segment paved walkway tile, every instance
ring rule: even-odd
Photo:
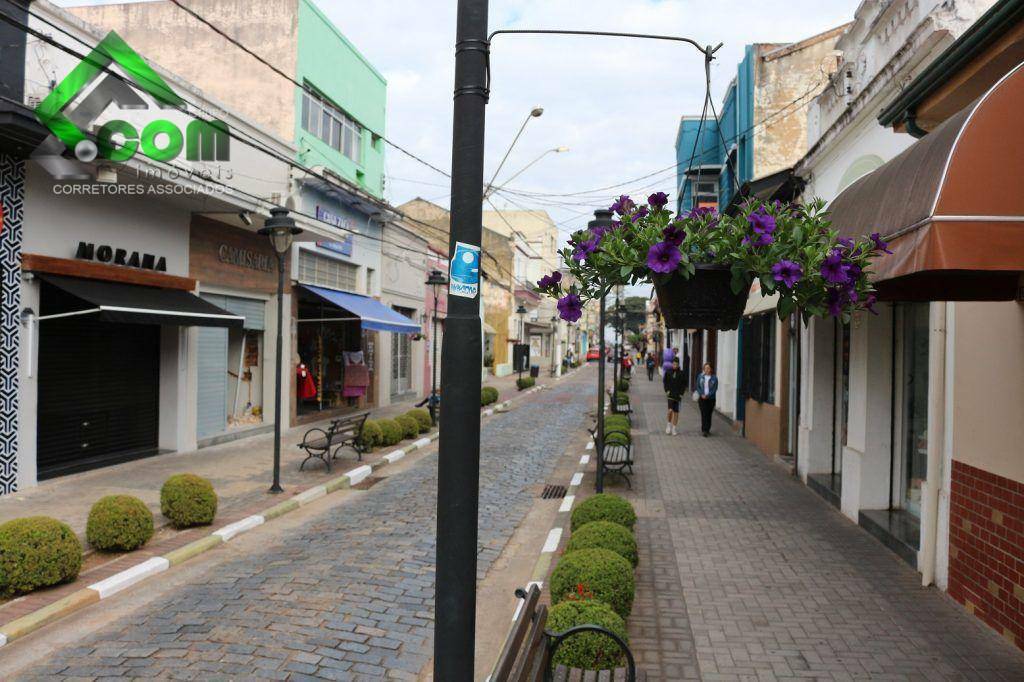
[[[967,614],[938,589],[920,587],[920,575],[732,431],[724,420],[717,420],[711,438],[700,437],[698,412],[689,400],[684,404],[679,436],[664,435],[665,404],[659,381],[636,377],[632,390],[638,465],[631,492],[613,480],[609,490],[625,494],[635,501],[640,517],[637,530],[641,554],[636,605],[629,622],[631,640],[641,666],[655,679],[815,679],[834,680],[947,679],[1024,680],[1024,654]]]
[[[269,527],[266,550],[209,567],[197,582],[181,588],[69,648],[59,650],[28,676],[43,679],[74,677],[141,676],[181,679],[373,679],[415,679],[432,654],[434,550],[436,491],[436,456],[429,456],[402,473],[379,482],[357,502],[325,512],[304,529],[285,538],[276,538]],[[484,575],[533,503],[537,484],[545,481],[558,457],[583,424],[589,395],[580,391],[581,380],[592,375],[582,372],[518,403],[512,411],[484,421],[481,475],[479,574]]]

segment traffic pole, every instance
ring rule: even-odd
[[[471,682],[474,674],[480,434],[480,404],[481,382],[479,360],[482,348],[479,298],[485,115],[487,96],[487,0],[459,0],[457,11],[451,202],[449,296],[442,350],[441,389],[444,398],[439,445],[435,601],[434,680],[449,682]]]

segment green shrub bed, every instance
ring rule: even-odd
[[[635,582],[632,566],[628,560],[607,549],[594,548],[579,550],[563,555],[551,576],[550,591],[552,604],[558,604],[565,600],[579,597],[581,592],[586,596],[605,603],[624,619],[629,616],[635,594]]]
[[[619,380],[619,392],[628,392],[630,387],[630,383],[628,379],[623,378]]]
[[[391,446],[400,442],[403,437],[403,428],[396,420],[390,419],[382,419],[377,421],[382,433],[381,446]]]
[[[425,433],[430,431],[433,426],[429,411],[424,408],[416,408],[408,411],[406,414],[417,421],[419,428],[419,433]]]
[[[152,513],[140,499],[127,495],[110,495],[102,498],[92,506],[87,520],[86,537],[90,545],[102,551],[132,551],[144,545],[154,534],[154,523]]]
[[[636,514],[631,504],[623,498],[609,493],[603,493],[589,497],[576,506],[571,515],[571,527],[572,531],[588,523],[595,521],[610,521],[621,525],[631,530],[636,522]]]
[[[608,670],[623,665],[624,653],[614,639],[599,633],[585,632],[568,637],[558,648],[553,659],[553,663],[586,670]],[[602,626],[613,632],[628,643],[625,621],[610,607],[600,601],[590,600],[569,599],[561,602],[550,610],[546,628],[553,632],[563,632],[575,626],[589,624]]]
[[[611,432],[606,432],[605,435],[604,442],[606,446],[628,446],[631,442],[629,434],[618,431],[613,431]]]
[[[484,386],[481,390],[481,406],[484,406],[492,404],[498,401],[499,397],[499,393],[496,388],[489,386]]]
[[[579,550],[598,548],[609,550],[628,560],[635,569],[638,563],[638,554],[636,538],[630,530],[619,524],[608,521],[595,521],[583,525],[573,532],[566,547],[566,554]]]
[[[371,451],[376,447],[382,444],[382,434],[378,420],[367,419],[364,423],[362,431],[358,440],[359,446],[367,451]]]
[[[210,482],[202,477],[189,473],[173,475],[162,485],[160,498],[162,514],[167,518],[175,528],[184,528],[212,523],[217,511],[218,498]]]
[[[0,596],[8,597],[37,589],[71,581],[77,577],[82,564],[82,548],[79,540],[68,525],[49,517],[36,516],[11,520],[0,525]]]
[[[416,438],[419,433],[419,422],[414,418],[405,413],[396,417],[394,420],[401,427],[402,433],[402,438]]]
[[[529,376],[524,376],[516,380],[516,385],[519,390],[523,390],[534,386],[536,382],[534,378]]]

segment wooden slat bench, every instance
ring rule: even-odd
[[[646,681],[646,673],[637,671],[632,653],[624,641],[615,634],[600,626],[594,625],[581,625],[557,634],[545,629],[548,615],[548,606],[539,603],[540,591],[536,585],[531,585],[528,590],[516,589],[516,596],[523,600],[509,636],[506,640],[494,671],[489,678],[490,682],[567,682],[571,681],[588,682],[629,682]],[[564,664],[552,667],[552,657],[564,640],[582,632],[600,632],[615,640],[626,656],[626,667],[603,671],[588,671],[567,668]]]
[[[359,462],[365,449],[359,441],[369,412],[346,416],[332,421],[326,431],[320,428],[313,428],[306,432],[302,442],[297,446],[307,452],[307,456],[300,465],[300,471],[309,459],[318,458],[324,462],[329,472],[331,468],[331,460],[336,458],[339,451],[345,447],[349,447],[356,452]],[[333,456],[329,456],[333,450]]]
[[[599,458],[599,465],[603,468],[604,474],[613,474],[622,477],[631,489],[631,481],[629,476],[634,474],[633,467],[634,461],[631,437],[627,434],[628,442],[624,445],[617,443],[607,443],[610,434],[622,432],[607,432],[603,453],[603,457]],[[587,428],[597,449],[597,439],[597,430],[596,426],[592,429]]]

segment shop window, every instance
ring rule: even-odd
[[[743,382],[746,397],[762,403],[774,403],[775,395],[775,353],[776,319],[772,312],[748,317],[744,322],[742,330],[743,356]]]
[[[357,164],[362,165],[362,142],[363,128],[357,122],[334,105],[322,98],[313,95],[306,91],[302,94],[301,121],[302,128],[316,137]]]
[[[901,379],[899,402],[898,429],[899,437],[898,448],[901,460],[899,485],[900,489],[899,505],[915,516],[919,516],[922,485],[927,477],[928,419],[928,406],[929,307],[927,303],[899,305],[898,326],[900,353],[898,360]]]
[[[356,292],[357,288],[358,267],[348,263],[324,256],[309,250],[299,249],[299,281],[306,283],[337,290]]]
[[[398,396],[409,392],[412,388],[412,362],[411,339],[410,334],[395,333],[391,334],[391,396]],[[397,306],[392,306],[395,311],[407,317],[412,318],[416,317],[416,310]]]

